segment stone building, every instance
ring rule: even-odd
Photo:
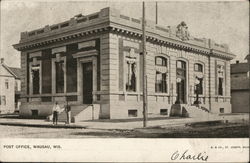
[[[115,119],[119,118],[142,117],[142,85],[143,81],[142,74],[142,59],[143,61],[141,42],[142,33],[141,28],[141,20],[123,15],[113,8],[104,8],[99,12],[88,15],[77,15],[67,21],[58,24],[48,25],[42,28],[27,32],[22,32],[20,42],[13,47],[21,52],[22,80],[22,100],[21,115],[32,115],[46,116],[51,113],[52,104],[56,101],[63,105],[67,100],[72,107],[73,115],[77,119],[106,118]],[[146,26],[147,43],[146,44],[147,54],[146,58],[147,62],[148,108],[148,114],[169,116],[171,108],[177,103],[187,107],[194,103],[197,92],[200,105],[209,111],[216,113],[222,112],[231,113],[230,94],[230,60],[234,58],[227,45],[216,43],[210,39],[192,37],[189,33],[187,25],[183,21],[177,27],[166,27],[158,25],[148,20]]]
[[[4,114],[9,113],[18,112],[21,104],[20,101],[21,82],[20,75],[21,69],[7,66],[4,62],[4,58],[1,58],[0,69],[0,114]]]
[[[232,108],[232,112],[235,113],[249,113],[250,109],[250,66],[250,59],[249,54],[245,59],[249,60],[248,61],[247,63],[240,63],[237,60],[235,64],[231,64],[231,92],[232,100],[231,98]]]

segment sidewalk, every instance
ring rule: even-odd
[[[130,121],[118,120],[104,120],[86,121],[74,123],[67,125],[63,122],[59,122],[58,125],[53,125],[52,122],[49,122],[45,120],[28,119],[8,118],[0,118],[0,125],[19,126],[35,127],[52,128],[77,128],[86,129],[84,128],[93,129],[101,129],[105,130],[106,129],[127,130],[131,130],[137,128],[142,128],[143,126],[143,121],[141,120],[135,120],[131,119]],[[214,123],[229,122],[233,122],[248,123],[249,121],[249,114],[226,114],[214,117],[188,118],[173,117],[156,119],[149,119],[148,122],[147,126],[148,128],[159,127],[164,128],[169,127],[180,126],[191,125],[195,123],[200,123],[198,124],[207,123]]]

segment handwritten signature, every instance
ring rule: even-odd
[[[178,150],[172,154],[171,159],[172,160],[192,160],[203,161],[207,161],[208,159],[208,155],[207,157],[206,152],[201,152],[197,154],[191,154],[187,153],[190,151],[186,150],[183,153],[178,151]]]

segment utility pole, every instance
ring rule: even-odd
[[[143,58],[143,127],[147,127],[147,111],[148,113],[147,108],[148,105],[147,100],[147,81],[146,64],[146,40],[145,23],[145,3],[143,0],[143,5],[142,26],[142,42]]]

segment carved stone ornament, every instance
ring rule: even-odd
[[[38,62],[37,57],[34,57],[32,60],[32,66],[34,67],[38,65],[39,65],[39,60]]]
[[[190,36],[187,25],[186,24],[183,20],[177,27],[176,34],[176,36],[182,40],[183,41],[189,40]]]
[[[219,77],[223,77],[224,71],[224,66],[220,65],[218,65],[217,68],[217,72]]]
[[[203,73],[199,72],[200,73],[196,73],[195,76],[198,78],[203,78],[204,77]]]
[[[129,55],[130,58],[136,58],[135,50],[132,48],[130,48]]]
[[[131,58],[127,57],[126,59],[127,63],[132,64],[136,62],[136,59],[135,58]]]

